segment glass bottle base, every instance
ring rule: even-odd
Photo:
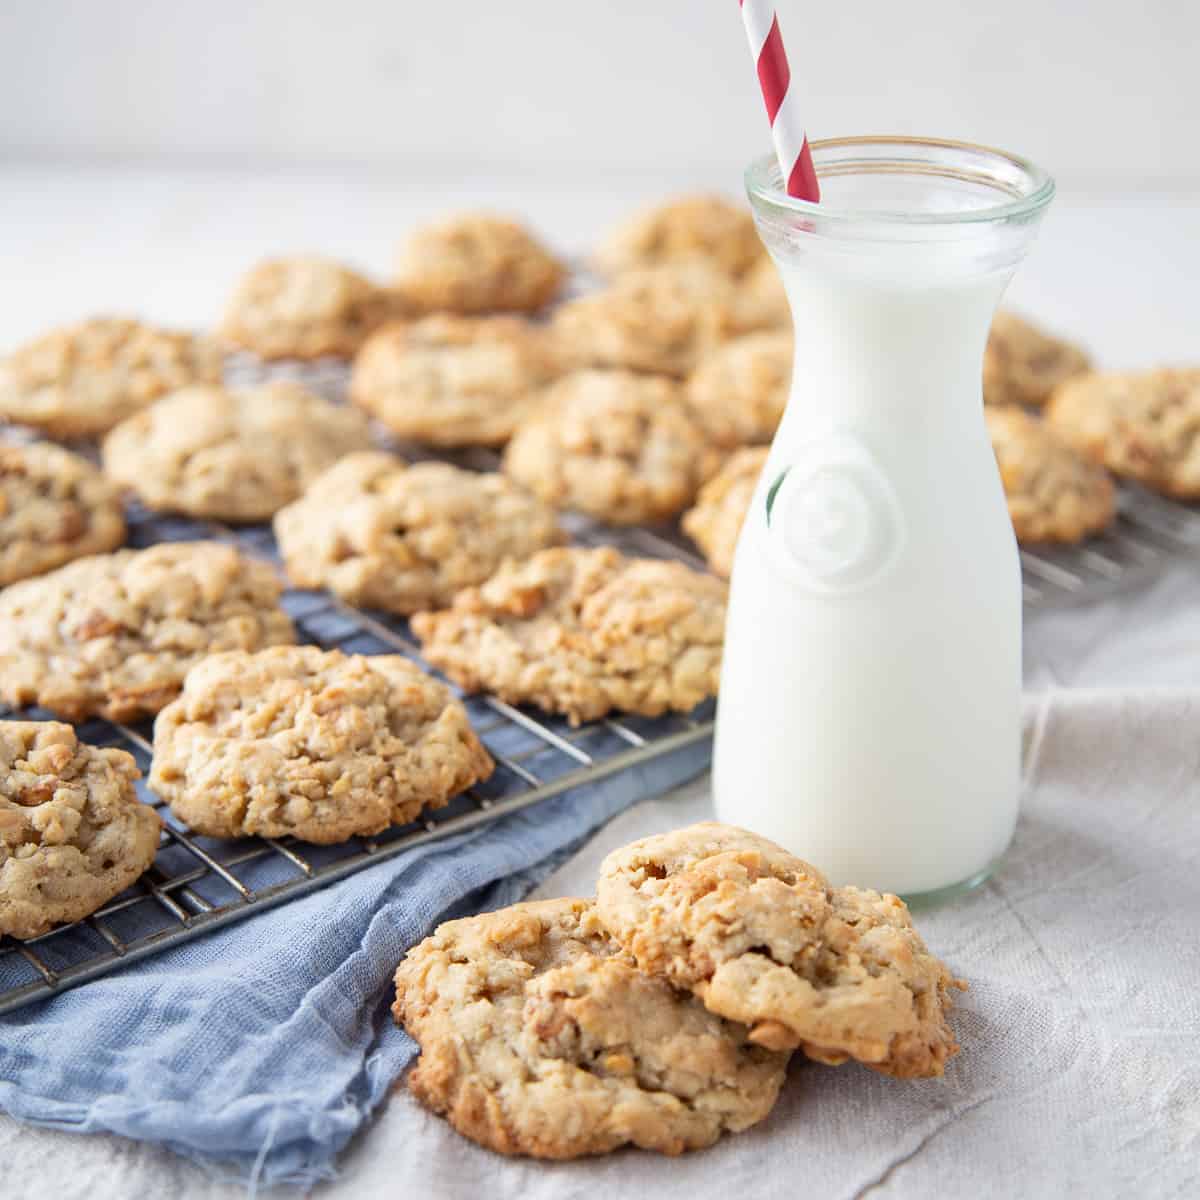
[[[940,888],[918,893],[902,894],[901,898],[911,910],[926,909],[942,905],[959,898],[980,886],[992,875],[1002,856],[997,856],[982,869],[962,881]]]

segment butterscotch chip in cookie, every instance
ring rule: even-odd
[[[25,445],[0,444],[0,586],[53,569],[73,559],[113,549],[125,541],[126,527],[117,488],[85,459],[44,442]]]
[[[735,452],[717,474],[701,489],[696,504],[684,514],[681,522],[684,532],[701,548],[710,567],[723,578],[730,577],[736,544],[769,451],[768,447],[751,447]]]
[[[353,355],[370,333],[385,321],[404,315],[405,307],[396,294],[337,262],[312,256],[264,260],[256,265],[238,282],[221,319],[218,332],[223,340],[268,360],[291,358],[309,360],[327,356],[347,358]]]
[[[556,370],[543,332],[517,317],[472,318],[440,315],[409,324],[395,324],[380,331],[367,342],[355,361],[350,386],[351,399],[382,422],[397,436],[439,446],[502,445],[532,407],[538,391]]]
[[[464,214],[415,230],[400,248],[395,279],[398,290],[418,311],[480,314],[495,312],[536,312],[558,295],[567,276],[567,267],[518,221],[484,214]]]
[[[612,709],[654,717],[668,711],[688,711],[717,692],[726,602],[726,584],[681,563],[625,557],[610,547],[587,549],[572,547],[545,550],[520,563],[507,563],[483,585],[460,592],[449,609],[416,614],[410,623],[427,660],[467,690],[487,690],[513,704],[530,703],[567,716],[572,724],[599,718]]]
[[[4,721],[0,723],[0,934],[22,939],[39,937],[57,924],[76,921],[90,915],[131,884],[152,864],[158,847],[161,823],[154,809],[138,802],[133,783],[140,776],[132,756],[123,750],[95,748],[79,742],[70,726],[52,722]]]
[[[56,438],[82,438],[100,435],[160,396],[193,383],[220,383],[224,362],[217,345],[190,333],[165,331],[125,318],[96,318],[53,331],[15,351],[0,363],[0,417],[35,427]]]
[[[291,621],[278,605],[282,585],[268,563],[245,558],[230,546],[209,542],[174,542],[80,559],[39,578],[19,582],[0,592],[0,697],[15,707],[37,704],[75,721],[97,713],[116,721],[135,720],[157,712],[176,695],[189,668],[208,653],[232,649],[250,650],[295,641]]]
[[[1200,499],[1200,368],[1162,368],[1143,372],[1103,372],[1069,381],[1055,392],[1046,415],[1052,428],[1082,453],[1121,476],[1138,481],[1151,489],[1182,500]]]
[[[361,412],[331,403],[293,382],[277,382],[238,392],[212,387],[187,388],[164,398],[118,425],[103,442],[103,463],[108,475],[137,492],[150,509],[181,512],[198,517],[238,522],[263,521],[301,494],[306,484],[343,455],[371,445],[368,420]]]
[[[1115,488],[1106,470],[1080,455],[1042,420],[1012,406],[986,409],[987,424],[1017,538],[1022,543],[1056,542],[1072,544],[1107,527],[1114,520],[1116,508]]]
[[[327,588],[353,604],[405,614],[449,603],[460,589],[486,580],[506,559],[521,559],[563,539],[553,510],[499,473],[476,473],[435,461],[411,465],[380,451],[348,455],[313,483],[302,499],[277,513],[274,530],[292,582],[303,588]]]
[[[946,1021],[950,988],[962,986],[928,950],[912,925],[906,906],[897,897],[852,887],[831,888],[820,871],[765,839],[735,827],[709,822],[640,840],[611,853],[601,865],[596,907],[610,933],[643,970],[697,994],[712,1012],[752,1026],[751,1040],[779,1049],[799,1046],[811,1058],[835,1065],[852,1057],[885,1074],[906,1078],[936,1076],[959,1048]]]
[[[676,514],[689,503],[719,462],[674,380],[624,371],[583,370],[567,375],[545,390],[540,407],[516,432],[504,455],[504,471],[547,503],[559,508],[574,508],[611,523],[624,524],[658,521]]]
[[[712,1145],[723,1133],[742,1131],[769,1115],[783,1081],[788,1056],[746,1043],[744,1028],[716,1017],[691,996],[637,970],[606,935],[590,901],[559,899],[521,904],[444,924],[409,953],[396,972],[395,1018],[421,1045],[421,1054],[407,1081],[413,1094],[465,1136],[499,1153],[557,1159],[604,1153],[628,1144],[671,1155]]]
[[[614,230],[597,251],[595,264],[602,272],[614,275],[633,269],[701,260],[735,278],[743,277],[765,257],[766,251],[758,235],[752,215],[746,207],[718,196],[695,195],[677,198],[637,214]]]
[[[353,656],[305,645],[278,646],[254,653],[236,651],[208,656],[189,671],[180,696],[156,717],[150,786],[193,831],[219,838],[293,836],[312,843],[335,844],[409,822],[424,810],[443,807],[452,797],[491,774],[493,763],[470,725],[465,709],[445,686],[399,655]]]
[[[770,443],[774,435],[788,401],[793,361],[793,340],[789,331],[758,332],[727,343],[705,358],[690,376],[687,385],[687,401],[714,445],[724,448]]]
[[[1011,404],[1041,406],[1046,402],[1055,388],[1069,379],[1090,371],[1090,358],[1081,348],[1045,333],[1027,321],[1010,312],[1002,311],[995,315],[984,355],[983,374],[984,401],[995,406]]]

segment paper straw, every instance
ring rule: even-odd
[[[742,16],[771,126],[774,144],[788,195],[814,202],[820,199],[819,185],[794,90],[790,88],[790,70],[776,14],[771,0],[739,0]]]

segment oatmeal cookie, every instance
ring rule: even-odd
[[[272,259],[259,262],[238,282],[223,314],[217,333],[224,341],[268,360],[292,358],[310,360],[326,356],[349,358],[372,331],[387,320],[404,315],[404,306],[395,294],[337,262],[312,256]]]
[[[506,559],[521,559],[563,539],[553,510],[500,474],[470,472],[445,463],[428,462],[411,465],[380,451],[347,456],[314,482],[301,499],[275,516],[276,535],[291,581],[302,588],[327,588],[352,604],[405,614],[449,603],[460,589],[485,581]]]
[[[299,496],[310,481],[343,455],[371,446],[367,417],[353,409],[334,405],[293,382],[277,382],[238,392],[212,387],[187,388],[163,399],[118,425],[103,442],[103,463],[108,475],[135,491],[150,509],[180,512],[196,517],[237,522],[262,521]]]
[[[769,443],[773,438],[786,406],[789,394],[793,359],[793,340],[790,332],[772,331],[741,337],[724,345],[703,360],[687,380],[687,400],[713,445],[726,449]]]
[[[25,445],[0,444],[0,586],[53,569],[73,559],[113,549],[125,541],[126,527],[117,489],[85,459],[44,442]]]
[[[985,352],[983,370],[983,389],[985,402],[994,405],[1018,404],[1042,406],[1056,387],[1067,380],[1090,370],[1090,359],[1082,349],[1070,343],[1051,336],[1011,312],[1001,311],[994,318]]]
[[[556,297],[567,278],[567,267],[517,221],[484,214],[464,214],[415,230],[400,248],[395,282],[399,291],[418,311],[481,314],[492,312],[536,312]]]
[[[427,660],[467,690],[487,690],[513,704],[530,703],[567,716],[573,725],[601,717],[612,709],[655,717],[667,711],[688,711],[718,690],[726,597],[725,583],[677,562],[627,558],[610,547],[587,549],[573,547],[544,550],[521,563],[507,563],[484,585],[459,592],[449,610],[416,614],[410,623]]]
[[[189,668],[206,654],[229,649],[253,650],[295,640],[291,620],[278,606],[281,584],[269,564],[244,557],[230,546],[208,542],[174,542],[80,559],[39,578],[16,583],[0,593],[0,697],[15,707],[38,704],[74,721],[97,713],[119,722],[154,714],[176,695]]]
[[[711,569],[724,578],[730,577],[736,543],[769,451],[769,447],[751,447],[735,452],[717,474],[701,489],[696,504],[684,514],[681,524],[684,532],[701,548]]]
[[[755,328],[754,318],[740,302],[737,286],[722,273],[704,263],[691,261],[681,265],[644,268],[625,273],[603,290],[569,301],[556,312],[551,328],[561,361],[568,366],[606,366],[684,376],[719,345]]]
[[[885,1074],[906,1078],[937,1076],[958,1047],[945,1018],[951,988],[962,986],[928,950],[913,927],[906,906],[897,897],[852,887],[831,888],[821,872],[765,839],[735,827],[709,822],[640,840],[611,853],[601,865],[596,908],[609,931],[643,970],[696,993],[713,1013],[751,1025],[750,1039],[775,1050],[799,1046],[811,1059],[836,1065],[852,1057]]]
[[[154,809],[138,802],[133,783],[140,776],[132,756],[124,751],[81,744],[70,726],[52,722],[0,721],[0,934],[22,939],[37,938],[57,924],[77,921],[91,914],[130,885],[152,864],[159,844],[161,821]]]
[[[1077,450],[1121,476],[1133,479],[1156,491],[1183,500],[1200,500],[1200,368],[1163,368],[1140,372],[1103,372],[1068,382],[1055,392],[1046,414],[1051,427]]]
[[[1056,542],[1075,543],[1106,528],[1115,517],[1117,494],[1105,469],[1083,458],[1040,419],[1015,406],[986,409],[987,424],[1017,538],[1022,543]]]
[[[492,761],[470,726],[465,710],[445,686],[400,655],[360,656],[305,645],[274,647],[254,653],[236,651],[208,656],[189,671],[180,696],[161,711],[155,721],[151,787],[193,831],[217,838],[293,836],[316,844],[335,844],[410,822],[424,810],[435,809],[492,772]]]
[[[637,214],[614,230],[597,251],[595,264],[602,273],[614,275],[633,269],[701,260],[737,279],[746,275],[767,255],[749,209],[719,196],[696,195],[677,198]]]
[[[369,339],[355,360],[350,386],[350,398],[385,424],[396,436],[440,446],[502,445],[531,408],[537,391],[555,372],[544,334],[518,317],[471,318],[440,315],[412,323],[388,326]]]
[[[412,1094],[469,1139],[503,1154],[562,1159],[608,1152],[628,1144],[672,1155],[712,1145],[723,1133],[742,1131],[769,1115],[783,1081],[788,1056],[746,1043],[744,1028],[713,1015],[692,997],[638,971],[607,937],[590,901],[559,899],[521,904],[444,924],[408,954],[396,972],[395,1018],[421,1045],[421,1054],[407,1081]]]
[[[719,463],[673,380],[625,371],[584,370],[567,375],[546,390],[539,408],[518,430],[506,449],[503,470],[546,502],[558,508],[573,508],[614,524],[633,524],[667,519],[686,506]]]
[[[217,345],[191,334],[157,329],[127,318],[97,318],[53,331],[15,351],[0,364],[0,417],[40,429],[56,439],[86,438],[102,434],[161,395],[194,383],[221,383],[224,362]]]

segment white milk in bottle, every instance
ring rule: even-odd
[[[1048,176],[1018,159],[974,146],[898,139],[844,139],[813,145],[823,201],[817,206],[785,196],[775,164],[763,160],[747,173],[751,199],[763,237],[781,272],[793,311],[796,341],[791,396],[741,534],[734,562],[716,731],[714,785],[718,817],[766,834],[822,868],[833,879],[914,896],[949,893],[982,880],[1012,838],[1019,794],[1021,674],[1021,585],[1017,550],[982,412],[981,362],[991,316],[1054,191]]]

